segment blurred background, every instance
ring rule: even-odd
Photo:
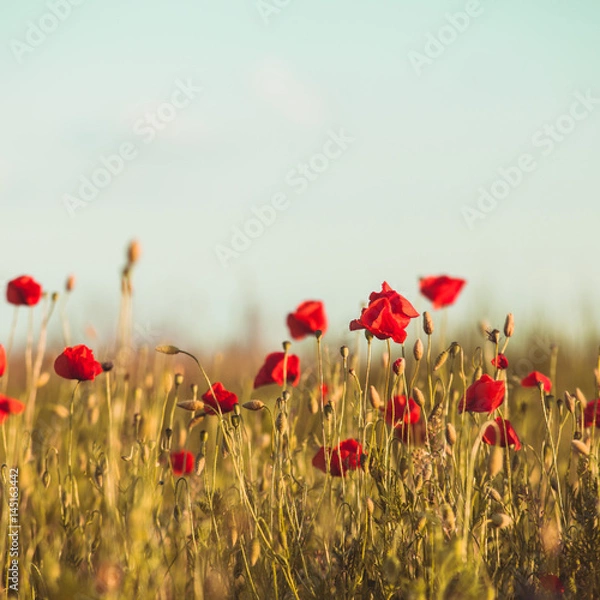
[[[75,339],[91,324],[104,340],[114,336],[124,253],[130,238],[139,239],[144,253],[135,273],[135,328],[141,342],[192,340],[217,347],[251,338],[275,345],[288,336],[284,317],[306,298],[325,301],[333,334],[343,336],[369,294],[386,280],[421,311],[431,306],[418,292],[418,277],[445,273],[469,280],[456,305],[450,308],[450,323],[488,321],[501,327],[506,311],[515,313],[517,325],[542,320],[572,338],[598,327],[600,280],[596,273],[600,142],[600,90],[597,55],[600,45],[600,5],[594,0],[573,2],[467,0],[428,3],[256,0],[229,3],[183,0],[171,5],[158,1],[4,0],[0,9],[2,135],[0,139],[0,194],[2,198],[0,280],[31,274],[49,291],[62,290],[69,273],[78,279],[70,305]],[[4,301],[0,305],[0,336],[7,337],[13,311]]]

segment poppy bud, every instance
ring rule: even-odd
[[[139,260],[141,253],[141,246],[137,240],[133,240],[129,245],[127,252],[127,260],[129,265],[133,265]]]
[[[370,402],[373,408],[377,410],[383,406],[383,403],[379,394],[377,390],[374,385],[371,385],[369,389],[369,394]]]
[[[514,318],[512,313],[508,313],[506,317],[506,318],[504,326],[504,335],[508,338],[509,338],[513,335],[514,331]]]
[[[372,516],[374,512],[375,508],[375,505],[373,501],[370,497],[367,497],[366,504],[367,512]]]
[[[277,430],[280,434],[283,434],[287,432],[288,424],[287,418],[285,414],[281,412],[277,415],[275,422],[275,426]]]
[[[460,345],[456,342],[452,342],[452,343],[449,349],[450,356],[453,358],[457,356],[459,354],[460,350]]]
[[[502,504],[503,502],[502,498],[500,494],[495,488],[491,487],[489,489],[489,493],[493,500],[495,500],[497,503]]]
[[[291,397],[291,393],[287,390],[285,390],[284,392],[283,390],[282,397],[283,401],[287,402],[290,398]]]
[[[309,402],[309,411],[311,414],[315,414],[318,412],[319,406],[317,400],[314,396],[311,396]]]
[[[416,361],[420,361],[422,359],[424,352],[423,344],[420,339],[417,339],[413,347],[413,355]]]
[[[414,402],[421,408],[423,408],[425,404],[425,399],[423,394],[419,388],[415,387],[414,387],[412,391],[412,394]]]
[[[447,359],[449,354],[447,350],[444,350],[437,358],[434,364],[433,372],[434,371],[436,371],[444,365]]]
[[[495,478],[502,469],[503,465],[503,452],[500,447],[495,446],[492,450],[489,457],[488,464],[488,474],[491,479]]]
[[[575,401],[572,395],[567,391],[565,391],[564,395],[564,399],[565,405],[568,411],[572,414],[574,414],[575,410]]]
[[[426,335],[429,335],[433,334],[434,330],[434,326],[432,318],[429,312],[425,311],[424,313],[423,311],[423,328]]]
[[[176,373],[174,379],[175,384],[178,388],[183,382],[183,375],[180,373]]]
[[[453,423],[447,423],[446,426],[445,434],[446,440],[449,446],[454,446],[457,440],[457,436],[455,428],[452,424]]]
[[[580,404],[582,409],[585,409],[587,405],[587,400],[580,388],[576,388],[575,393],[575,395]]]
[[[177,403],[178,407],[192,412],[201,411],[204,407],[204,403],[200,401],[196,400],[185,400]]]
[[[260,541],[256,537],[252,539],[251,544],[249,555],[249,561],[251,566],[255,566],[260,556],[261,550]]]
[[[590,449],[589,446],[579,439],[574,439],[571,443],[574,450],[576,450],[581,456],[588,457],[590,453]]]
[[[172,345],[160,345],[155,348],[157,352],[169,355],[173,355],[181,353],[180,349]]]
[[[239,427],[241,420],[240,416],[235,414],[234,413],[231,417],[231,422],[232,426],[236,429]]]
[[[253,411],[257,411],[263,409],[265,405],[262,401],[258,400],[251,400],[247,402],[246,402],[242,405],[245,409]]]
[[[65,284],[65,288],[66,292],[70,292],[74,290],[76,280],[74,275],[70,275],[67,280]]]
[[[495,513],[491,515],[491,522],[494,527],[501,529],[508,527],[512,524],[512,519],[507,515],[503,513]]]
[[[324,407],[324,417],[328,422],[331,418],[333,414],[333,407],[330,401]]]
[[[400,376],[404,373],[405,369],[405,364],[406,362],[404,358],[398,358],[393,364],[393,369],[394,373],[398,376]]]
[[[58,292],[53,292],[51,296],[51,301],[54,303],[56,303],[59,297],[59,296]]]

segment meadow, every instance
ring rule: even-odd
[[[155,348],[132,346],[132,283],[141,248],[132,242],[122,274],[118,336],[109,348],[90,348],[71,335],[66,298],[78,291],[73,278],[59,294],[47,292],[30,276],[15,277],[7,286],[6,300],[15,306],[15,319],[30,319],[28,338],[15,340],[14,327],[0,349],[0,398],[2,485],[0,553],[4,563],[3,593],[9,597],[45,599],[297,599],[348,598],[422,600],[600,598],[600,546],[598,468],[600,428],[598,340],[591,337],[576,345],[556,337],[547,344],[507,313],[506,321],[462,332],[445,323],[447,307],[459,301],[464,280],[443,276],[421,279],[420,288],[432,308],[420,315],[406,298],[384,282],[380,291],[365,290],[365,307],[348,326],[355,336],[351,345],[335,345],[336,332],[328,331],[326,309],[320,301],[300,298],[287,317],[289,339],[258,354],[218,354],[181,346],[175,338]],[[48,328],[63,330],[64,347],[48,347]]]

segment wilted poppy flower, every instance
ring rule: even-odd
[[[225,389],[221,382],[217,382],[201,397],[207,407],[212,409],[206,412],[216,414],[220,413],[225,414],[233,411],[235,405],[238,404],[238,398],[236,394]]]
[[[406,330],[411,318],[417,318],[419,314],[408,300],[392,289],[385,281],[382,285],[382,291],[378,293],[374,292],[369,296],[369,305],[362,310],[360,318],[351,321],[349,327],[350,331],[365,329],[380,340],[391,339],[397,343],[403,343],[407,337]]]
[[[584,427],[590,427],[594,425],[594,422],[596,427],[600,428],[600,398],[594,401],[588,402],[584,410]]]
[[[363,456],[362,447],[360,443],[354,439],[348,439],[341,442],[333,451],[328,447],[329,460],[329,471],[332,476],[344,476],[350,470],[355,470],[359,468],[361,464],[361,457]],[[325,458],[325,450],[322,446],[313,458],[312,462],[313,466],[327,473]]]
[[[14,305],[22,305],[35,306],[39,301],[42,294],[42,289],[39,283],[37,283],[31,276],[22,276],[10,281],[7,286],[7,301]]]
[[[320,331],[324,334],[327,329],[327,318],[324,309],[323,302],[310,300],[304,302],[299,305],[294,313],[287,314],[287,324],[293,339],[298,340]]]
[[[88,380],[94,380],[96,376],[102,372],[102,365],[94,357],[93,351],[85,345],[78,345],[73,347],[67,347],[56,359],[54,365],[55,372],[63,378],[81,381]]]
[[[461,290],[466,283],[466,280],[443,275],[441,276],[431,276],[420,279],[420,293],[433,302],[433,308],[438,309],[450,305],[454,303]]]
[[[550,392],[552,388],[552,383],[550,379],[541,373],[537,371],[532,371],[529,375],[522,379],[521,384],[524,387],[538,387],[538,383],[543,383],[543,388],[545,392]]]
[[[0,394],[0,425],[4,422],[9,415],[18,414],[22,413],[25,408],[25,404],[24,404],[18,400]]]
[[[6,369],[7,360],[6,353],[4,346],[0,344],[0,376],[1,378],[4,374]]]
[[[499,369],[504,370],[508,368],[509,364],[507,357],[503,354],[499,353],[497,357],[496,357],[491,360],[491,364]]]
[[[385,411],[385,420],[388,425],[409,424],[414,424],[418,422],[421,414],[421,409],[412,398],[409,398],[407,406],[406,396],[402,395],[398,395],[388,401]]]
[[[194,464],[195,462],[193,454],[188,451],[182,450],[177,452],[171,452],[170,457],[173,473],[176,476],[188,475],[194,471]]]
[[[543,574],[539,574],[538,577],[541,587],[546,590],[552,592],[556,594],[564,594],[565,590],[564,585],[558,576],[548,573]]]
[[[262,386],[275,383],[281,386],[284,381],[284,362],[285,352],[276,352],[270,354],[266,357],[265,361],[255,378],[254,385],[255,389]],[[286,377],[287,382],[294,386],[298,385],[300,378],[300,361],[298,356],[294,355],[287,355]]]
[[[499,430],[497,434],[497,428],[493,425],[490,424],[486,429],[482,437],[482,441],[490,445],[498,445],[501,447],[514,446],[515,451],[521,449],[521,443],[519,438],[510,421],[497,417],[495,420]]]
[[[489,375],[485,374],[467,388],[466,394],[459,403],[458,408],[459,412],[467,411],[472,412],[491,413],[502,404],[505,393],[505,382],[492,379]]]

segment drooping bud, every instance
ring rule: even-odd
[[[264,408],[266,406],[265,405],[262,401],[258,400],[251,400],[246,402],[242,405],[245,409],[253,411],[258,411]]]
[[[172,345],[160,345],[155,348],[157,352],[169,355],[173,355],[178,354],[182,351],[180,349]]]
[[[141,246],[137,240],[133,240],[128,246],[127,255],[127,260],[129,265],[134,265],[139,259],[141,255]]]

